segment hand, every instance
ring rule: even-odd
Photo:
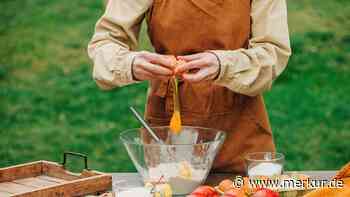
[[[173,76],[173,66],[174,66],[172,61],[171,58],[167,57],[167,56],[149,52],[140,52],[135,58],[132,67],[132,72],[135,79],[141,81],[154,79],[167,80]]]
[[[220,69],[219,61],[215,55],[209,52],[202,52],[204,53],[199,53],[192,55],[184,56],[180,56],[176,57],[180,60],[183,60],[187,62],[176,67],[175,69],[175,73],[178,74],[182,74],[182,78],[187,81],[192,82],[200,82],[204,81],[213,80],[218,76]],[[199,69],[198,71],[194,72],[188,72],[194,69]]]

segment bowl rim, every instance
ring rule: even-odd
[[[218,129],[213,128],[209,128],[197,126],[189,126],[183,125],[183,127],[190,128],[203,129],[207,131],[208,130],[214,130],[219,133],[221,134],[219,138],[211,141],[210,142],[206,142],[195,144],[144,144],[128,140],[123,137],[123,135],[127,133],[133,131],[137,131],[135,130],[143,128],[143,127],[128,129],[123,131],[119,134],[119,138],[123,143],[127,142],[125,143],[136,145],[144,146],[148,147],[157,146],[157,147],[162,146],[170,147],[179,146],[186,146],[203,145],[212,144],[210,143],[216,142],[223,143],[225,140],[227,135],[226,132]],[[160,129],[165,128],[169,128],[169,126],[155,126],[150,128],[154,129],[152,128]]]

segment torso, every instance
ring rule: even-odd
[[[201,52],[208,50],[233,50],[246,47],[250,36],[251,23],[250,18],[250,0],[174,0],[155,0],[148,19],[149,35],[156,51],[162,54],[183,55]],[[244,173],[245,169],[243,158],[244,154],[250,152],[274,151],[274,145],[271,131],[262,96],[250,97],[238,94],[224,87],[217,86],[210,82],[194,84],[182,82],[179,88],[181,108],[181,114],[185,125],[199,126],[219,129],[227,132],[227,139],[214,163],[213,171]],[[154,80],[151,83],[147,102],[146,119],[153,125],[168,125],[173,109],[172,93],[173,87],[167,83]]]

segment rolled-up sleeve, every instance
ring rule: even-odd
[[[88,52],[89,56],[93,61],[93,78],[102,89],[109,89],[120,86],[124,86],[136,82],[133,78],[132,73],[132,62],[135,56],[139,52],[133,52],[137,47],[139,33],[141,24],[146,12],[152,4],[152,0],[109,0],[104,14],[98,21],[95,27],[95,32],[88,46]]]
[[[285,0],[253,0],[252,3],[251,17],[252,21],[251,39],[249,41],[248,49],[241,49],[229,51],[225,50],[216,50],[212,51],[217,55],[220,61],[221,69],[218,77],[215,81],[216,84],[226,87],[238,93],[250,96],[256,96],[271,88],[272,83],[283,71],[286,67],[289,58],[291,54],[287,17],[287,6]]]

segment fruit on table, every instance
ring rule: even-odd
[[[218,187],[219,190],[223,192],[225,192],[229,190],[234,188],[234,184],[233,181],[232,181],[228,179],[224,179],[226,180],[221,181]]]
[[[223,197],[247,197],[247,196],[243,190],[239,188],[234,188],[230,189],[224,193]]]
[[[278,193],[266,188],[260,188],[251,196],[254,197],[279,197],[279,193]]]
[[[252,191],[251,186],[250,188],[249,177],[243,177],[243,183],[242,190],[246,193],[251,193]]]
[[[344,184],[342,188],[338,188],[336,189],[328,187],[320,188],[310,192],[311,193],[306,194],[305,197],[312,197],[329,196],[333,196],[346,197],[350,196],[350,162],[349,162],[340,170],[332,180],[339,180],[343,181],[343,185]]]
[[[212,187],[208,186],[201,186],[196,189],[189,195],[186,197],[220,197],[219,193]]]
[[[238,188],[237,188],[232,180],[228,179],[226,179],[220,182],[219,186],[218,184],[218,189],[219,191],[224,193],[232,189],[236,188],[241,190],[245,193],[248,194],[252,192],[252,190],[249,184],[249,178],[247,177],[243,177],[243,181],[241,186]]]

